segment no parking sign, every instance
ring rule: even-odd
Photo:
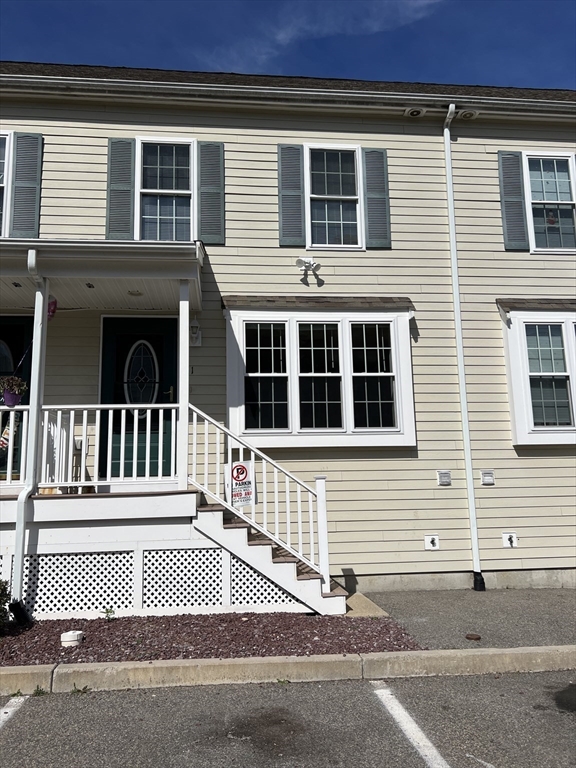
[[[231,479],[230,487],[231,491],[231,504],[235,507],[250,506],[256,503],[256,491],[253,470],[253,463],[241,461],[232,463],[230,475]]]

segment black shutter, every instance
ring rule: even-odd
[[[303,147],[299,145],[279,145],[278,150],[279,215],[279,245],[291,247],[306,246],[305,227],[304,174],[303,167]]]
[[[12,188],[12,208],[9,232],[9,237],[20,238],[37,238],[39,234],[40,201],[41,187],[42,157],[43,140],[40,134],[14,133],[14,166]]]
[[[109,142],[108,165],[107,215],[106,222],[106,238],[114,240],[134,240],[134,185],[135,139],[128,139],[110,138]]]
[[[207,142],[198,142],[198,160],[199,164],[198,181],[198,238],[206,244],[225,245],[225,208],[224,147],[223,143]]]
[[[364,167],[364,199],[366,234],[366,248],[391,248],[390,212],[387,161],[387,152],[383,149],[364,148],[362,152]]]
[[[503,222],[504,244],[506,250],[529,250],[529,243],[524,194],[522,159],[522,152],[515,152],[499,151],[498,154],[502,217]]]

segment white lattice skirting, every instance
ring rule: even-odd
[[[24,583],[26,608],[37,618],[94,618],[102,615],[105,610],[112,609],[117,616],[162,614],[267,611],[302,612],[309,610],[281,588],[236,557],[219,548],[202,547],[175,549],[139,549],[130,551],[57,553],[29,555],[25,559]]]

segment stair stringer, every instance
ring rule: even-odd
[[[223,510],[199,511],[193,525],[198,531],[269,579],[313,611],[322,615],[343,615],[346,611],[346,602],[344,596],[322,596],[322,579],[297,580],[296,563],[273,563],[272,558],[272,545],[252,546],[248,545],[247,528],[225,529],[223,525]]]

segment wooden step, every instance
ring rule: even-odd
[[[234,517],[224,518],[223,527],[226,529],[247,529],[251,527],[249,523],[245,521],[240,518]]]
[[[204,504],[197,506],[197,512],[201,512],[224,511],[226,508],[222,505],[215,503],[211,504]]]
[[[321,574],[316,571],[308,566],[301,563],[299,563],[296,568],[297,572],[297,579],[299,580],[322,579]]]
[[[248,534],[248,546],[271,546],[275,543],[271,539],[264,535],[259,532],[254,532]]]
[[[277,563],[298,563],[299,559],[295,556],[287,552],[283,554],[277,553],[273,553],[272,558],[272,562]]]

